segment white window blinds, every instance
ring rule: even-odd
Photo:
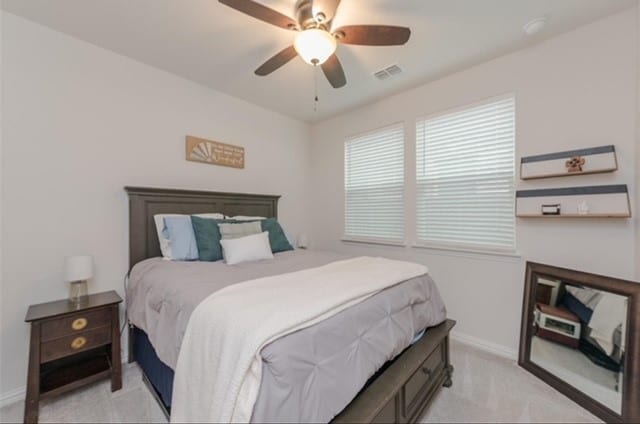
[[[404,242],[404,126],[399,124],[347,139],[345,145],[345,239],[390,242]]]
[[[514,190],[515,130],[515,99],[510,97],[419,121],[416,128],[417,216],[417,237],[420,244],[449,245],[483,249],[511,251],[515,248]]]

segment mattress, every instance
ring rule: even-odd
[[[261,386],[252,417],[253,422],[326,422],[346,407],[371,376],[386,362],[396,356],[410,344],[415,335],[425,328],[439,324],[446,319],[446,310],[435,284],[427,274],[389,288],[319,323],[276,340],[265,347],[261,353],[263,365]],[[257,278],[320,266],[349,257],[330,252],[296,250],[275,255],[273,260],[227,266],[222,262],[172,262],[157,258],[142,261],[133,268],[127,290],[128,319],[131,323],[145,332],[159,359],[174,370],[180,346],[190,315],[198,304],[212,293],[229,285]]]

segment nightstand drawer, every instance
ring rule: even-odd
[[[111,315],[110,309],[105,308],[95,310],[80,312],[64,318],[48,321],[43,323],[41,329],[41,340],[44,342],[67,336],[73,335],[78,333],[97,328],[110,325]]]
[[[40,361],[42,363],[50,361],[110,343],[111,341],[111,326],[105,326],[93,330],[85,331],[69,336],[42,343]]]

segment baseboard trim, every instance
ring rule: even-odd
[[[486,341],[470,335],[454,331],[453,330],[450,335],[451,339],[459,342],[479,349],[513,361],[517,360],[518,356],[517,351],[502,345]]]
[[[23,386],[9,391],[4,393],[0,397],[0,408],[13,403],[24,400],[25,397],[26,387]]]

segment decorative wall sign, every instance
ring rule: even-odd
[[[614,145],[605,146],[560,152],[526,157],[521,157],[520,178],[524,180],[529,179],[553,177],[596,173],[611,172],[617,170],[617,160]]]
[[[516,216],[523,217],[631,217],[631,211],[627,185],[606,185],[602,186],[592,186],[549,189],[522,190],[516,192]]]
[[[243,169],[244,167],[244,148],[220,142],[190,136],[186,136],[186,159],[189,161],[205,163]]]

